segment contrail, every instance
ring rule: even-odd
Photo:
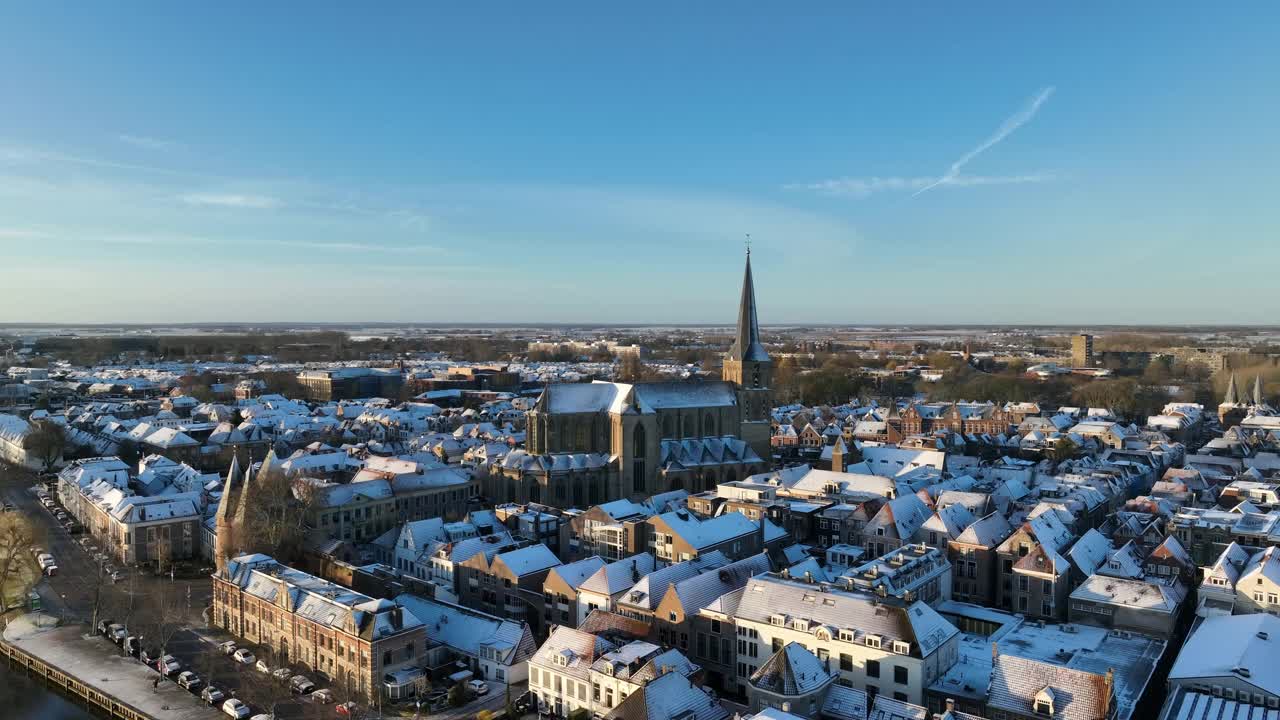
[[[1002,141],[1008,136],[1034,118],[1040,108],[1054,93],[1055,87],[1049,86],[1040,90],[1024,107],[1004,121],[994,133],[951,165],[947,173],[933,182],[913,193],[912,198],[937,186],[954,181],[964,166],[981,154]]]

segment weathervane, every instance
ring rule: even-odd
[[[746,253],[749,257],[751,250],[751,237],[750,233],[746,233],[745,237]]]

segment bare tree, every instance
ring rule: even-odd
[[[61,427],[53,423],[45,421],[39,421],[33,424],[32,430],[24,439],[24,448],[42,461],[44,471],[49,471],[61,457],[67,443],[65,435]]]
[[[31,551],[32,548],[37,547],[39,532],[34,524],[17,513],[0,513],[0,610],[8,609],[11,597],[17,597],[19,603],[24,602],[27,594],[39,579],[40,569]]]
[[[290,477],[278,469],[270,468],[265,472],[260,473],[249,483],[245,500],[246,510],[243,520],[235,529],[235,536],[240,542],[242,552],[264,552],[286,562],[298,557],[311,529],[311,517],[321,501],[323,492],[310,482]]]

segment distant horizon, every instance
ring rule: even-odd
[[[539,329],[546,328],[620,329],[653,327],[700,328],[732,328],[736,321],[699,323],[695,322],[579,322],[403,321],[225,321],[151,322],[0,322],[0,331],[11,328],[123,328],[138,329],[161,328],[196,328],[229,329],[260,327],[278,329],[347,329],[358,328],[381,329],[407,328],[446,329],[485,328]],[[760,328],[778,330],[810,328],[888,330],[976,330],[1037,329],[1068,332],[1094,330],[1100,331],[1159,332],[1183,330],[1201,332],[1243,330],[1253,331],[1266,330],[1280,332],[1280,324],[1120,324],[1026,323],[846,323],[812,322],[776,323],[762,322]]]

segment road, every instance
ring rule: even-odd
[[[206,683],[212,682],[228,695],[245,701],[256,714],[273,712],[279,719],[298,718],[305,720],[336,717],[333,706],[302,701],[291,695],[286,687],[249,666],[241,665],[218,651],[217,644],[226,640],[240,641],[217,628],[207,627],[202,612],[211,602],[211,581],[207,578],[173,580],[128,568],[126,578],[109,588],[116,606],[132,598],[140,604],[162,587],[175,591],[179,597],[190,597],[185,624],[169,640],[166,650],[180,661],[184,669],[194,670]],[[77,541],[87,535],[70,535],[41,504],[31,488],[37,479],[33,474],[0,465],[0,499],[17,507],[19,512],[32,519],[37,527],[43,548],[54,556],[60,571],[55,577],[45,578],[35,587],[43,599],[45,612],[61,616],[65,622],[90,623],[98,587],[98,563]],[[457,720],[473,718],[481,709],[500,710],[506,698],[501,685],[492,682],[493,693],[459,708],[429,715],[434,720]],[[412,703],[368,715],[414,717]],[[321,679],[303,669],[296,670],[325,688]],[[516,698],[527,688],[521,687],[511,694]]]

